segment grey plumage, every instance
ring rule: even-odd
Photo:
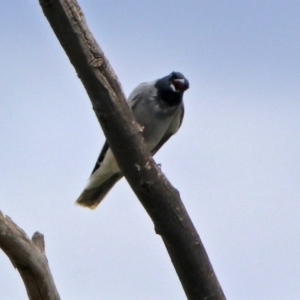
[[[133,90],[128,99],[128,103],[132,110],[136,120],[143,128],[143,134],[144,140],[153,156],[171,136],[176,133],[181,125],[184,114],[183,95],[184,91],[189,88],[189,82],[180,72],[172,72],[171,74],[162,78],[152,82],[142,83]],[[106,141],[88,182],[86,187],[76,202],[77,204],[91,208],[95,208],[119,179],[123,176],[111,151]]]

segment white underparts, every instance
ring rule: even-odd
[[[119,172],[120,170],[115,159],[111,150],[109,148],[99,168],[93,173],[89,179],[85,189],[92,189],[100,185],[104,182],[110,177],[114,174]]]

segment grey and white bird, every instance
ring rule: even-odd
[[[132,110],[136,121],[143,129],[143,133],[144,141],[153,156],[169,138],[179,130],[184,116],[183,94],[189,87],[189,81],[179,72],[172,72],[172,73],[160,79],[150,82],[142,83],[135,88],[129,96],[128,103]],[[92,173],[84,190],[76,201],[77,204],[94,209],[97,206],[116,182],[122,178],[122,173],[107,142],[105,142]]]

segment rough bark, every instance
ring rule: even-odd
[[[11,219],[0,211],[0,248],[4,251],[20,274],[26,287],[27,293],[30,300],[59,300],[60,298],[55,286],[45,253],[45,247],[43,235],[37,232],[33,235],[32,240],[29,239],[23,230],[16,225]]]
[[[203,245],[195,228],[189,217],[178,192],[170,183],[162,173],[153,160],[143,141],[140,127],[134,122],[132,114],[127,104],[119,82],[103,52],[96,42],[88,28],[82,12],[75,0],[39,0],[45,15],[57,37],[74,67],[89,96],[96,114],[111,148],[124,175],[154,223],[156,232],[161,235],[184,289],[188,299],[225,299],[224,295],[212,267]],[[101,18],[101,10],[98,14]]]

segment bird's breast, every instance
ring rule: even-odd
[[[167,131],[176,114],[178,113],[178,108],[169,108],[162,107],[156,103],[152,102],[135,107],[133,112],[137,122],[143,127],[143,133],[144,139],[150,151],[156,146],[163,137]]]

